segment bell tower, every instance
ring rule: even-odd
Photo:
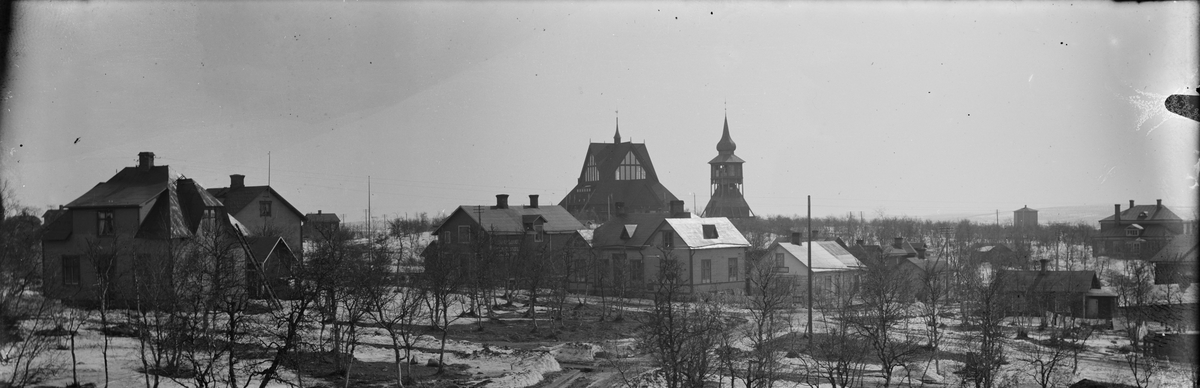
[[[724,122],[723,134],[716,146],[719,155],[709,161],[711,178],[710,193],[710,200],[705,209],[704,217],[725,217],[734,218],[749,217],[754,216],[743,196],[743,160],[735,155],[736,145],[730,136],[727,116]]]

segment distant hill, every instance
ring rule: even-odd
[[[1039,224],[1060,223],[1085,223],[1098,227],[1098,221],[1113,214],[1113,204],[1098,204],[1094,205],[1064,206],[1039,208],[1034,207],[1038,212]],[[996,223],[996,213],[981,214],[977,213],[971,214],[959,213],[957,214],[941,214],[917,216],[915,217],[937,221],[956,221],[965,219],[975,223]],[[1167,204],[1166,206],[1183,219],[1195,219],[1196,206],[1176,206]],[[1013,209],[999,211],[999,220],[1000,224],[1011,224],[1013,217]]]

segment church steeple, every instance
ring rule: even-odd
[[[724,125],[723,134],[716,147],[720,154],[732,154],[736,149],[736,144],[731,138],[729,132],[728,120],[726,116],[724,121]]]
[[[621,137],[619,131],[619,116],[616,120],[616,130],[614,136],[614,144],[620,143],[621,141]]]

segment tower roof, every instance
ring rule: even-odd
[[[617,120],[615,133],[614,136],[614,143],[620,143],[621,141],[621,137],[619,131],[619,117]]]
[[[722,137],[715,148],[722,154],[730,153],[731,155],[736,149],[736,145],[734,141],[730,138],[727,116],[724,121],[724,128]]]

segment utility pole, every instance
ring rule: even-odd
[[[269,150],[268,155],[268,185],[266,186],[270,186],[271,178],[271,154]]]
[[[368,236],[373,237],[372,233],[373,233],[371,218],[371,184],[370,177],[368,174],[368,199],[367,218],[367,222]]]
[[[807,290],[808,288],[808,319],[806,331],[806,335],[811,347],[813,336],[813,332],[812,328],[813,324],[813,279],[812,256],[812,237],[811,214],[811,194],[807,198],[807,224],[808,242],[807,246],[808,260],[807,266],[808,274]]]

